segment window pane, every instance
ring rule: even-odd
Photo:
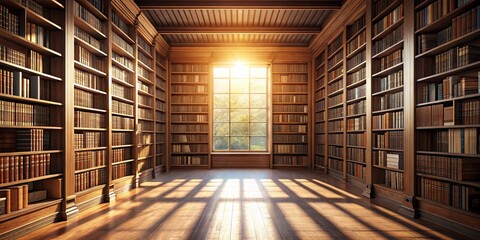
[[[217,93],[229,93],[229,83],[228,79],[214,79],[214,92]]]
[[[266,106],[266,95],[264,94],[251,94],[250,97],[250,107],[253,108],[265,108]]]
[[[214,136],[229,136],[229,123],[214,123]]]
[[[266,151],[267,149],[267,138],[265,137],[250,137],[250,150],[255,151]]]
[[[229,110],[227,109],[214,109],[214,122],[229,122]]]
[[[250,70],[250,78],[266,78],[267,76],[267,68],[263,67],[252,67]]]
[[[214,150],[229,150],[228,148],[229,146],[229,142],[228,144],[229,138],[227,137],[214,137]]]
[[[249,106],[249,95],[247,94],[231,94],[230,105],[231,108],[248,108]]]
[[[267,113],[266,109],[250,109],[250,121],[253,122],[266,122],[267,118]]]
[[[250,136],[265,136],[267,135],[266,128],[266,123],[250,123]]]
[[[230,150],[241,150],[248,151],[249,149],[249,144],[248,142],[249,138],[247,137],[231,137],[230,140]]]
[[[231,109],[230,112],[231,122],[248,122],[249,120],[249,109]]]
[[[248,127],[248,123],[230,123],[230,135],[233,136],[248,136],[249,134]]]
[[[214,94],[214,108],[228,108],[229,106],[229,95],[227,94]]]
[[[236,65],[231,68],[231,78],[248,78],[249,76],[249,68],[248,66]]]
[[[266,79],[251,79],[250,82],[250,92],[253,93],[266,93],[267,89]]]
[[[229,78],[229,67],[218,67],[218,66],[214,68],[214,78]]]
[[[230,84],[230,93],[248,93],[249,91],[249,80],[247,79],[231,79]]]

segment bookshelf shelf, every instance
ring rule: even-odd
[[[403,62],[390,67],[380,71],[372,75],[372,78],[383,77],[385,77],[392,73],[397,72],[397,71],[402,69],[403,67]]]
[[[64,104],[57,102],[51,101],[38,99],[22,97],[13,95],[5,94],[0,94],[0,99],[11,100],[13,101],[26,103],[30,103],[38,105],[55,106],[61,106]]]
[[[357,87],[366,83],[366,79],[363,79],[359,80],[355,82],[351,83],[351,84],[346,86],[347,89],[351,89],[355,87]]]
[[[78,84],[74,84],[74,86],[77,90],[78,89],[89,92],[102,95],[106,95],[107,93],[103,91],[98,90],[93,88],[83,86],[83,85]]]
[[[98,39],[105,39],[107,38],[106,35],[86,22],[82,19],[76,16],[75,17],[74,22],[76,27],[77,26],[89,34]]]
[[[432,179],[448,182],[453,183],[469,186],[477,188],[480,188],[480,182],[470,181],[462,181],[456,180],[449,178],[432,175],[420,173],[417,172],[416,175],[420,177]]]
[[[478,29],[456,38],[441,45],[435,47],[431,49],[416,55],[415,58],[430,57],[434,56],[442,52],[444,52],[456,46],[471,42],[471,41],[476,39],[479,38],[480,33],[480,29]]]
[[[122,56],[132,59],[134,59],[134,56],[129,52],[117,44],[118,43],[112,42],[112,50],[116,53]]]
[[[92,74],[104,77],[108,76],[103,72],[94,68],[79,62],[75,60],[74,62],[75,68],[79,69]]]
[[[348,70],[347,69],[347,74],[350,74],[355,72],[365,67],[366,63],[366,61],[364,61],[362,62],[357,65],[353,67]]]
[[[74,37],[75,43],[75,44],[79,45],[86,49],[90,52],[97,56],[102,57],[106,57],[107,55],[105,52],[93,46],[85,41],[81,39],[76,36]]]
[[[375,168],[387,170],[396,172],[400,172],[403,173],[404,171],[404,170],[392,168],[382,166],[378,165],[373,165]]]
[[[402,40],[401,40],[396,43],[390,46],[384,50],[372,56],[372,59],[380,59],[385,57],[402,48],[403,48],[404,41]]]
[[[416,151],[417,154],[429,155],[446,156],[458,157],[473,158],[478,158],[478,154],[473,154],[457,153],[443,152],[425,151]]]
[[[74,107],[77,111],[78,110],[86,111],[91,112],[104,113],[108,112],[107,111],[103,109],[91,108],[87,107],[76,106]]]
[[[453,75],[461,74],[463,72],[475,69],[480,67],[480,61],[477,61],[470,64],[468,64],[464,66],[455,68],[451,70],[439,73],[434,74],[417,79],[417,82],[430,81],[432,81],[440,78],[447,77]]]
[[[400,0],[394,0],[396,1],[392,1],[389,5],[385,7],[376,14],[376,15],[373,12],[372,14],[376,16],[373,16],[372,17],[372,22],[376,22],[382,18],[384,17],[395,9],[402,1]]]
[[[372,96],[379,96],[384,95],[388,93],[393,93],[402,91],[404,86],[402,85],[400,86],[391,88],[383,91],[377,92],[372,93]]]
[[[49,179],[58,178],[63,176],[63,174],[59,173],[57,174],[51,174],[43,176],[32,178],[16,181],[13,182],[3,183],[0,184],[0,188],[4,188],[16,185],[26,184],[27,183],[44,180]],[[28,155],[27,153],[26,155]]]
[[[365,31],[366,31],[366,26],[367,25],[363,24],[363,27],[362,27],[356,31],[353,35],[349,36],[347,36],[347,38],[346,42],[349,43],[355,38],[361,34]],[[362,45],[358,48],[360,48],[364,45]]]
[[[112,162],[111,166],[112,164],[112,166],[124,164],[129,163],[131,163],[135,161],[135,159],[128,159],[124,160],[116,162]]]
[[[24,75],[25,76],[29,77],[30,76],[39,76],[43,79],[57,81],[62,81],[62,78],[57,77],[49,74],[40,72],[24,67],[16,65],[6,61],[0,60],[0,67],[11,70],[16,71],[21,71]]]
[[[83,131],[107,131],[107,129],[105,128],[89,128],[75,127],[74,130]]]
[[[87,172],[95,170],[102,169],[108,167],[105,165],[100,165],[102,166],[98,166],[90,168],[89,168],[78,170],[75,171],[75,174],[78,174]]]
[[[27,208],[22,209],[17,211],[10,212],[9,214],[0,215],[0,222],[5,222],[15,218],[17,218],[21,216],[33,213],[52,206],[59,205],[62,201],[62,199],[47,199],[45,200],[33,203],[29,203]]]
[[[400,111],[404,109],[403,107],[399,107],[395,108],[392,108],[381,110],[374,111],[371,113],[375,115],[383,113],[390,112]]]
[[[65,129],[63,127],[51,126],[25,126],[7,125],[0,125],[0,129],[37,129],[54,130],[61,130]]]
[[[75,152],[79,152],[90,151],[101,150],[105,150],[109,148],[107,147],[95,147],[91,148],[87,148],[75,149]]]
[[[2,38],[6,40],[7,41],[14,42],[18,45],[22,47],[31,49],[45,56],[60,57],[62,57],[62,54],[49,48],[40,45],[32,42],[26,39],[25,38],[9,32],[0,28],[0,38]]]
[[[129,68],[121,63],[114,59],[112,59],[112,62],[114,65],[122,70],[126,71],[130,73],[134,73],[133,69]]]
[[[396,29],[403,24],[404,20],[404,19],[402,16],[401,18],[396,21],[396,22],[389,26],[384,30],[376,35],[372,38],[372,41],[376,41],[384,38],[391,33]]]
[[[125,81],[112,76],[112,82],[117,83],[115,84],[120,84],[126,87],[133,88],[134,86],[130,83]]]

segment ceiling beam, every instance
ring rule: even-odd
[[[342,5],[342,0],[301,0],[297,1],[293,0],[258,0],[254,1],[238,0],[212,0],[208,1],[198,0],[137,0],[136,2],[141,10],[179,9],[273,9],[296,10],[304,9],[305,10],[310,10],[314,9],[319,10],[331,10],[340,9]]]
[[[168,34],[172,35],[179,34],[316,34],[321,32],[322,28],[318,27],[157,27],[156,30],[161,34]]]

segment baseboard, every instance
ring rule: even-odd
[[[464,235],[472,239],[480,239],[480,231],[479,229],[475,229],[458,223],[430,213],[423,211],[419,210],[419,216],[421,219],[432,223],[448,230],[449,231],[453,231],[457,232],[462,235]]]
[[[0,236],[0,240],[15,239],[16,239],[24,235],[29,233],[46,226],[55,222],[61,220],[61,216],[60,212],[57,212],[26,224],[18,227],[7,232],[2,233]]]

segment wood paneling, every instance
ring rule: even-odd
[[[211,154],[211,160],[212,168],[270,168],[270,154]]]

